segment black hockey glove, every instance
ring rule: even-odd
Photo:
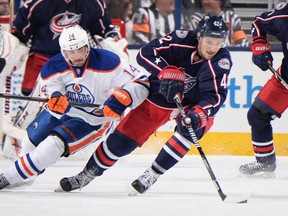
[[[251,48],[253,53],[252,58],[253,63],[258,66],[261,70],[265,71],[269,69],[268,65],[272,65],[273,58],[271,54],[271,50],[270,43],[268,43],[265,39],[261,38],[256,38],[258,39],[253,39],[253,44],[252,42]]]
[[[181,68],[178,68],[174,66],[166,66],[158,75],[158,79],[160,80],[160,84],[159,93],[164,96],[168,103],[175,103],[174,98],[177,93],[181,93],[181,97],[184,91],[184,87],[185,75]]]
[[[208,118],[207,112],[199,106],[194,106],[185,117],[179,116],[177,119],[177,126],[176,131],[183,135],[184,136],[189,136],[189,132],[187,128],[187,126],[192,126],[192,127],[195,133],[198,129],[200,129],[206,126],[206,125]]]

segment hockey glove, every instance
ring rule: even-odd
[[[55,91],[57,92],[53,92],[50,99],[48,101],[48,106],[49,110],[50,110],[58,114],[64,114],[69,111],[70,107],[69,102],[67,96],[60,93],[61,92]]]
[[[157,76],[160,81],[160,84],[159,93],[164,96],[168,103],[175,103],[174,98],[177,93],[183,94],[184,90],[185,75],[181,68],[178,68],[174,66],[168,66],[164,68],[163,69]]]
[[[255,39],[252,44],[251,47],[253,53],[252,58],[253,63],[258,66],[261,70],[265,71],[269,68],[268,65],[272,65],[273,58],[271,54],[271,50],[270,43],[268,43],[265,39],[261,38],[257,39]]]
[[[189,136],[189,132],[187,128],[187,126],[192,126],[193,130],[196,131],[206,126],[206,125],[208,118],[207,112],[199,106],[194,106],[190,111],[185,117],[179,116],[177,120],[177,126],[176,130],[181,134],[184,136]]]
[[[129,107],[132,103],[132,99],[130,95],[126,90],[120,89],[116,89],[109,98],[105,101],[103,109],[103,113],[105,117],[110,117],[119,118],[128,106]]]

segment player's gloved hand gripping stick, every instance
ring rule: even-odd
[[[158,79],[160,80],[160,84],[159,93],[166,99],[168,103],[174,103],[174,98],[177,93],[182,95],[184,91],[185,74],[182,70],[182,68],[178,68],[174,66],[166,66],[158,75]]]
[[[68,112],[71,106],[70,105],[67,96],[62,94],[61,92],[57,91],[55,92],[53,92],[49,100],[48,101],[48,106],[49,110],[50,110],[56,113],[60,114],[64,114]]]
[[[273,59],[272,55],[271,54],[271,50],[270,43],[266,41],[266,39],[262,37],[254,37],[253,40],[251,47],[253,55],[252,56],[252,60],[254,64],[258,66],[261,70],[265,71],[269,69],[269,65],[272,65]]]
[[[132,99],[130,95],[127,90],[121,89],[116,89],[111,95],[105,102],[104,104],[103,113],[105,117],[110,117],[119,118],[123,114],[127,107],[129,107],[132,103]]]

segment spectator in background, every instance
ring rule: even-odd
[[[5,16],[9,15],[10,9],[10,4],[9,0],[0,0],[0,16]]]
[[[128,42],[132,44],[133,43],[132,34],[132,29],[133,25],[132,21],[133,9],[133,0],[119,0],[115,1],[111,1],[107,3],[107,12],[110,18],[117,18],[122,20],[123,21],[124,21],[126,29],[126,38]]]
[[[227,42],[228,45],[243,46],[248,46],[249,44],[247,37],[245,33],[241,28],[241,20],[231,7],[224,7],[225,4],[228,4],[227,1],[221,0],[201,0],[201,4],[199,9],[193,14],[192,15],[190,19],[190,28],[195,29],[197,28],[199,22],[203,17],[206,14],[214,15],[218,16],[222,16],[225,22],[229,29],[228,41]]]
[[[224,10],[229,9],[233,9],[232,5],[230,0],[221,0],[221,3],[222,7]],[[195,9],[199,9],[202,8],[201,0],[194,0],[194,4],[195,4]],[[187,0],[183,0],[185,1]],[[193,1],[193,0],[190,0],[192,1]]]
[[[182,0],[182,11],[185,17],[191,18],[190,17],[195,11],[195,9],[196,5],[194,0]]]
[[[145,7],[147,8],[151,6],[155,1],[156,0],[133,0],[133,11],[137,11],[141,6],[141,8]]]
[[[135,13],[132,18],[133,24],[133,38],[137,44],[145,44],[154,39],[162,37],[175,30],[175,15],[174,17],[175,4],[174,0],[155,0],[155,3],[148,8],[139,8]],[[183,25],[184,26],[184,19],[182,19]]]

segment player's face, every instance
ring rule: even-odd
[[[74,66],[79,67],[83,66],[86,61],[88,53],[88,47],[86,46],[83,47],[75,50],[65,50],[63,51],[66,57],[66,59],[69,59],[70,63]]]
[[[214,57],[220,49],[222,46],[224,42],[224,39],[220,38],[214,38],[206,36],[202,37],[200,37],[198,45],[198,51],[200,55],[204,58],[208,60]]]

